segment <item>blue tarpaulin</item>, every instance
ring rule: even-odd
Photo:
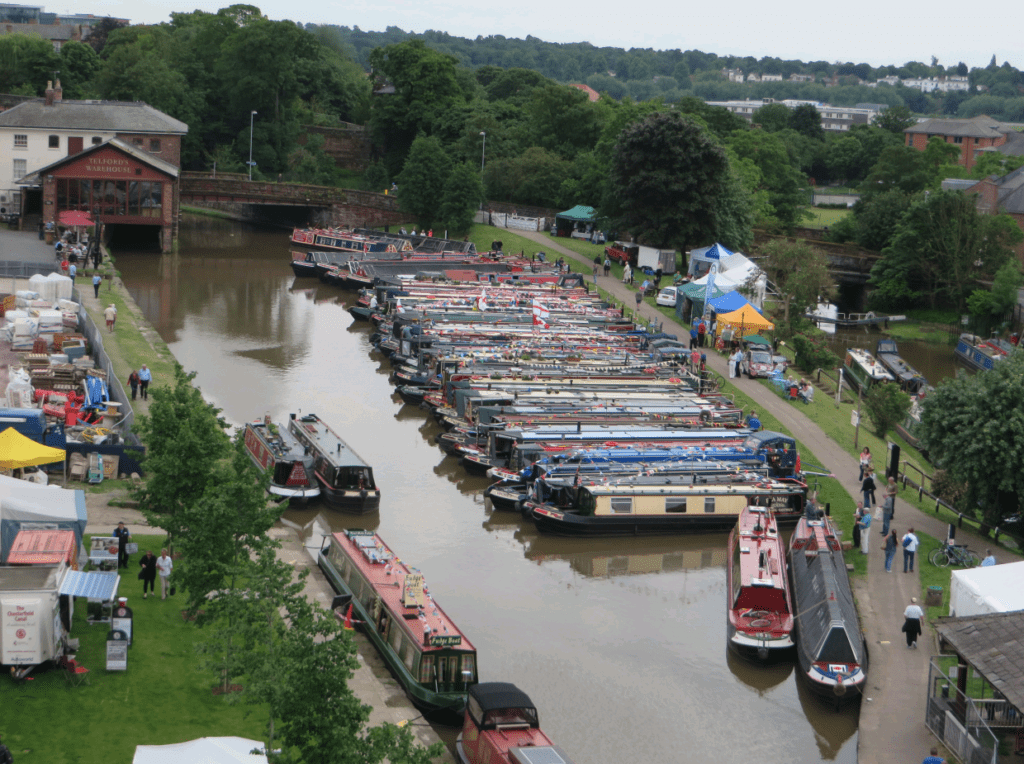
[[[739,292],[734,290],[712,299],[707,303],[717,314],[728,313],[741,308],[750,302]]]
[[[87,376],[85,379],[85,402],[83,406],[85,409],[105,407],[105,403],[109,401],[106,383],[97,377]]]

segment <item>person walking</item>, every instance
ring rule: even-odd
[[[643,289],[639,289],[635,294],[636,312],[638,317],[640,312],[640,306],[643,300]]]
[[[94,297],[98,300],[99,291],[102,280],[100,274],[94,274],[92,281],[92,283],[94,290]]]
[[[922,764],[946,764],[946,760],[938,755],[938,750],[935,746],[930,749],[930,755],[923,760]]]
[[[147,550],[140,560],[140,569],[139,577],[143,582],[143,598],[147,599],[147,591],[155,594],[155,582],[157,574],[156,558],[153,554],[151,550]]]
[[[71,262],[68,267],[68,274],[72,282],[73,287],[74,286],[77,272],[77,266],[75,263]]]
[[[891,573],[892,571],[892,563],[896,553],[898,546],[896,531],[892,530],[888,535],[885,542],[885,571]]]
[[[865,446],[859,456],[860,473],[859,474],[858,480],[863,481],[866,473],[871,464],[871,455],[869,447]]]
[[[128,568],[129,556],[127,552],[127,544],[131,538],[130,532],[126,527],[124,522],[119,522],[112,534],[118,541],[118,568]]]
[[[906,636],[906,643],[908,648],[916,648],[917,639],[922,632],[922,623],[924,616],[924,612],[917,604],[917,598],[912,596],[911,603],[904,611],[905,622],[902,629]]]
[[[144,363],[139,371],[140,390],[143,400],[148,400],[148,389],[149,385],[152,380],[152,373]]]
[[[593,282],[596,286],[598,277],[598,272],[599,268],[597,264],[593,264]]]
[[[161,599],[164,600],[168,596],[169,586],[169,580],[173,567],[173,562],[172,557],[168,556],[167,549],[162,549],[161,556],[157,559],[155,564],[159,574],[161,586]]]
[[[742,353],[737,349],[729,358],[729,374],[730,378],[736,378],[740,376],[740,365],[742,361]]]
[[[912,526],[903,537],[902,541],[904,560],[904,573],[912,573],[914,570],[914,560],[916,552],[920,542],[914,531]]]
[[[894,517],[895,502],[898,492],[898,486],[895,481],[895,477],[888,477],[885,492],[885,501],[889,511],[890,517]]]
[[[853,548],[859,548],[861,544],[861,528],[860,521],[864,510],[862,502],[858,502],[853,519],[854,521],[852,535],[852,540]]]
[[[698,347],[702,348],[705,347],[705,342],[707,330],[707,326],[705,322],[702,317],[697,327],[698,343]]]
[[[874,494],[876,487],[873,477],[874,473],[869,465],[861,487],[864,505],[866,509],[870,512],[873,505]]]
[[[603,266],[604,276],[607,277],[610,275],[611,263],[610,259],[606,256],[604,260]]]
[[[861,554],[867,555],[869,546],[870,528],[872,520],[870,510],[870,508],[862,508],[862,513],[860,522],[861,532]]]
[[[624,267],[623,272],[622,283],[631,284],[632,282],[632,271],[628,261]]]
[[[128,380],[131,390],[131,395],[132,401],[136,399],[137,392],[140,382],[139,374],[137,370],[133,370],[129,376]]]
[[[104,315],[109,334],[114,331],[114,323],[115,325],[117,311],[115,306],[112,302],[104,311]]]

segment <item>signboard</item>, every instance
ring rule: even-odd
[[[855,427],[859,427],[860,417],[858,411],[854,410],[851,413],[851,426]]]
[[[123,632],[129,646],[132,641],[133,614],[130,608],[123,606],[119,606],[114,609],[111,624],[112,630]]]
[[[429,646],[436,647],[440,647],[457,646],[461,645],[462,637],[458,635],[431,635],[429,638]]]
[[[2,663],[6,665],[35,664],[42,662],[40,638],[42,601],[40,597],[5,597],[0,612],[0,629],[2,629]]]
[[[128,637],[123,631],[115,629],[108,632],[106,647],[106,668],[108,671],[115,670],[119,670],[123,671],[127,669],[128,645],[129,647]]]
[[[403,587],[403,605],[406,607],[414,607],[425,606],[425,600],[423,592],[423,587],[424,583],[422,574],[416,573],[408,573],[405,577]]]

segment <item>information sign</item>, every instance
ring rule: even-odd
[[[118,670],[122,671],[127,670],[128,642],[128,638],[124,631],[115,629],[108,632],[106,646],[106,670],[111,671]]]
[[[114,608],[111,626],[112,630],[124,632],[128,645],[131,645],[133,638],[133,613],[131,609],[126,606],[120,605]]]

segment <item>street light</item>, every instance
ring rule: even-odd
[[[250,126],[250,140],[249,155],[248,168],[249,166],[248,178],[250,182],[252,178],[252,172],[253,162],[252,158],[253,136],[254,115],[258,114],[256,110],[251,111]]]
[[[481,182],[483,186],[483,183],[485,165],[486,143],[486,132],[481,130],[479,134],[482,138],[481,172]],[[481,199],[480,207],[481,211],[483,207],[483,199]]]

